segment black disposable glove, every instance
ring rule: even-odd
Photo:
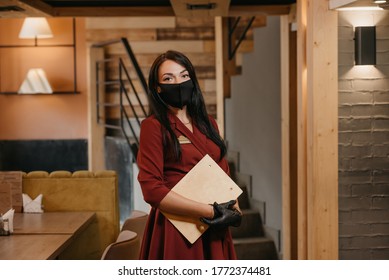
[[[213,205],[215,215],[213,219],[201,218],[201,221],[210,226],[218,228],[223,228],[229,226],[231,226],[238,227],[241,223],[242,216],[239,211],[238,211],[234,209],[230,209],[235,203],[235,201],[233,200],[226,203],[219,204],[215,201]]]
[[[233,208],[234,204],[235,206],[236,200],[230,200],[230,201],[223,203],[218,204],[224,208],[233,210],[232,206]]]

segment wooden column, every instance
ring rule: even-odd
[[[296,32],[293,26],[296,22],[296,11],[294,5],[289,14],[281,17],[281,106],[281,114],[282,124],[281,128],[282,134],[282,195],[283,199],[282,208],[282,215],[283,219],[282,230],[282,251],[283,259],[297,259],[297,93],[297,68],[296,63],[297,59],[296,42]]]
[[[308,259],[338,259],[338,74],[337,43],[338,39],[337,12],[329,10],[328,1],[324,0],[319,1],[310,0],[307,11],[307,115],[307,185],[308,255]]]
[[[329,10],[328,1],[324,0],[297,0],[297,12],[298,32],[297,36],[298,70],[298,170],[298,259],[338,259],[338,124],[337,55],[337,12]]]
[[[224,99],[223,91],[224,93],[223,76],[223,36],[222,31],[223,33],[223,22],[221,16],[216,16],[215,19],[215,58],[216,66],[215,64],[216,74],[216,106],[217,116],[216,116],[220,134],[224,137]]]
[[[307,204],[307,181],[306,183],[307,172],[306,151],[307,147],[306,143],[307,133],[306,128],[307,118],[306,114],[307,110],[306,105],[307,80],[306,73],[306,39],[307,17],[306,13],[307,0],[298,0],[297,3],[297,60],[297,133],[298,137],[297,146],[297,163],[298,167],[297,172],[297,186],[298,190],[297,197],[297,216],[298,221],[297,236],[297,259],[307,259]]]
[[[235,57],[230,60],[229,55],[228,46],[229,42],[228,17],[215,16],[215,39],[216,81],[216,96],[217,118],[220,133],[224,138],[225,132],[225,105],[224,107],[225,98],[229,98],[231,95],[231,76],[236,74],[236,66]],[[233,34],[232,42],[235,43],[234,35]]]
[[[280,32],[281,38],[280,37],[281,53],[280,55],[281,59],[281,128],[282,137],[281,141],[282,149],[282,198],[283,196],[282,205],[282,215],[283,219],[282,226],[282,247],[283,259],[291,260],[291,219],[290,214],[291,210],[290,189],[290,168],[289,164],[290,158],[290,144],[289,137],[290,139],[289,124],[289,17],[284,15],[285,16],[281,16],[280,27],[281,28]]]
[[[89,87],[88,90],[88,166],[90,171],[105,170],[105,151],[104,144],[105,128],[102,124],[98,124],[96,100],[97,85],[95,79],[96,75],[100,75],[100,80],[104,80],[102,76],[104,75],[104,68],[100,71],[96,71],[96,61],[104,58],[104,50],[101,48],[89,48],[88,59],[88,69],[87,73]],[[100,100],[104,97],[103,90],[104,92],[104,85],[99,86]],[[104,115],[104,110],[100,106],[99,114],[103,121],[105,120]]]

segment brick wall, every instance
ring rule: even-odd
[[[354,12],[339,12],[339,259],[389,259],[389,11]],[[377,66],[354,66],[354,26],[362,26],[364,25],[375,25],[377,38]]]

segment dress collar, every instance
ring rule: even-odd
[[[206,137],[197,127],[196,123],[192,122],[193,132],[193,133],[179,120],[177,116],[169,112],[168,116],[171,127],[176,130],[189,139],[192,143],[203,155],[207,155],[206,142],[207,138]]]

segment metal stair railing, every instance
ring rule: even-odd
[[[228,56],[229,60],[233,59],[240,45],[245,38],[247,33],[255,19],[255,16],[251,17],[249,21],[240,35],[236,43],[234,42],[235,36],[234,36],[236,32],[238,26],[241,19],[240,15],[239,17],[235,18],[229,17],[228,20]]]
[[[97,118],[97,123],[104,125],[106,129],[120,130],[129,145],[135,161],[138,150],[139,140],[134,126],[135,124],[139,130],[142,117],[146,117],[146,112],[145,107],[140,99],[139,94],[130,76],[123,59],[119,58],[117,61],[119,74],[118,80],[113,81],[101,80],[99,73],[100,65],[104,65],[103,68],[104,70],[106,63],[114,61],[114,59],[105,59],[96,61],[96,96]],[[94,44],[92,47],[105,47],[110,45],[119,43],[123,45],[127,55],[130,60],[144,91],[147,95],[147,84],[144,76],[128,41],[125,37],[120,39],[108,41]],[[103,100],[100,100],[100,85],[108,86],[106,85],[119,84],[119,104],[111,103],[107,103]],[[106,108],[107,107],[118,107],[120,108],[120,114],[119,125],[109,124],[100,114],[100,107]],[[126,86],[129,85],[130,90],[134,95],[140,107],[142,116],[139,115],[130,97],[130,93]],[[132,114],[137,122],[134,124],[130,121],[130,117],[126,109],[127,104],[130,107]],[[127,132],[125,125],[129,127],[131,136]]]

